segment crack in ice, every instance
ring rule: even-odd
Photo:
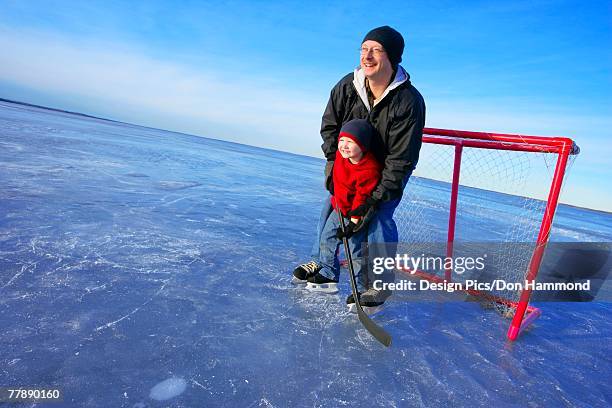
[[[158,291],[155,292],[151,298],[150,298],[140,306],[136,308],[126,315],[114,321],[105,324],[96,328],[95,331],[98,332],[111,327],[122,321],[136,313],[145,306],[153,300],[166,286],[170,279],[163,282],[163,284]]]

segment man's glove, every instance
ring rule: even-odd
[[[367,225],[375,213],[378,201],[371,197],[367,197],[366,202],[355,209],[347,213],[347,217],[359,217],[362,219],[360,221],[353,230],[353,233],[357,232]]]
[[[336,236],[338,239],[349,238],[354,235],[357,224],[356,224],[351,221],[344,229],[344,233],[342,230],[342,227],[339,227],[336,232]]]
[[[331,161],[327,161],[324,172],[325,178],[325,188],[329,191],[331,195],[334,195],[333,176],[333,168],[334,162],[333,160]]]

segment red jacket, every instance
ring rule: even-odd
[[[347,212],[355,209],[366,202],[366,198],[370,195],[381,179],[381,173],[382,167],[375,157],[369,150],[356,165],[347,160],[342,157],[339,151],[336,151],[336,155],[333,170],[333,179],[334,193],[335,201],[332,197],[332,205],[336,210],[339,205],[341,213],[345,216]]]

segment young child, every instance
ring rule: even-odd
[[[367,229],[360,225],[361,218],[349,214],[364,204],[380,180],[382,167],[369,150],[370,145],[376,131],[366,119],[354,119],[343,125],[339,134],[338,146],[333,169],[333,195],[331,199],[333,210],[327,219],[320,236],[318,258],[297,267],[294,271],[293,283],[305,283],[308,290],[330,293],[336,293],[339,279],[339,262],[337,254],[343,235],[348,238],[359,293],[365,291],[365,281],[366,277],[362,256],[362,245],[366,239]],[[346,218],[351,217],[344,235],[338,221],[337,210]]]

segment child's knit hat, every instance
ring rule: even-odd
[[[342,126],[339,134],[339,138],[343,137],[347,137],[354,141],[361,149],[364,153],[368,151],[370,147],[372,139],[375,134],[375,130],[371,124],[365,119],[353,119]]]

